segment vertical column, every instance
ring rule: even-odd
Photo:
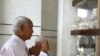
[[[57,56],[62,56],[62,35],[63,31],[62,33],[63,29],[63,8],[64,4],[63,6],[64,0],[58,0],[58,23],[57,27],[58,25],[57,30]]]
[[[57,56],[76,56],[76,43],[74,42],[76,42],[74,37],[71,36],[70,33],[72,26],[73,23],[75,18],[77,17],[77,8],[73,7],[72,4],[72,0],[58,0],[58,25],[57,29],[58,27],[57,32]]]
[[[96,56],[100,56],[100,35],[96,37]],[[100,0],[98,0],[98,15],[97,13],[98,17],[97,16],[98,23],[98,27],[100,30]]]

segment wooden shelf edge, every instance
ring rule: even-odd
[[[100,29],[81,29],[79,30],[71,30],[71,35],[100,35]]]
[[[72,6],[74,6],[81,1],[83,0],[73,0],[72,2]]]

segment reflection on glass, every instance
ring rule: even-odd
[[[77,47],[78,51],[78,54],[77,55],[81,56],[94,55],[95,55],[95,38],[94,37],[96,36],[78,36],[77,46],[78,48]]]
[[[78,11],[78,16],[83,18],[87,17],[87,10],[79,8]]]
[[[96,19],[97,15],[96,16],[97,9],[96,8],[92,10],[90,10],[80,9],[79,7],[78,11],[78,15],[80,18],[78,19],[82,20],[77,24],[77,28],[80,29],[92,29],[97,28],[97,23]],[[77,49],[78,51],[77,56],[90,56],[88,55],[92,56],[91,55],[94,56],[95,56],[95,36],[91,36],[85,35],[87,36],[83,35],[85,36],[77,36],[78,38],[77,45]]]

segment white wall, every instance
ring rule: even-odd
[[[42,29],[55,30],[57,30],[57,14],[58,10],[57,12],[58,8],[57,10],[58,4],[58,0],[42,0]]]
[[[3,43],[9,39],[12,33],[12,25],[10,25],[14,23],[12,23],[14,18],[18,16],[26,16],[30,18],[33,22],[34,26],[35,24],[34,31],[30,44],[28,41],[27,43],[28,47],[32,45],[32,42],[34,42],[34,37],[38,37],[36,36],[41,35],[41,0],[0,0],[0,45],[1,47]]]
[[[71,33],[71,25],[73,24],[74,20],[75,19],[77,15],[77,11],[76,8],[72,7],[72,0],[59,0],[58,14],[58,35],[57,33],[58,37],[56,38],[58,38],[57,42],[58,40],[57,44],[58,43],[57,47],[58,45],[57,51],[58,49],[57,56],[76,56],[76,38],[71,36],[70,31]]]

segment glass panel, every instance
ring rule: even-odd
[[[97,4],[98,0],[83,0],[74,6],[78,7],[77,8],[77,17],[74,24],[72,25],[73,29],[96,29],[97,27]],[[87,36],[83,35],[78,35],[77,38],[77,56],[95,56],[95,36],[85,35]]]

